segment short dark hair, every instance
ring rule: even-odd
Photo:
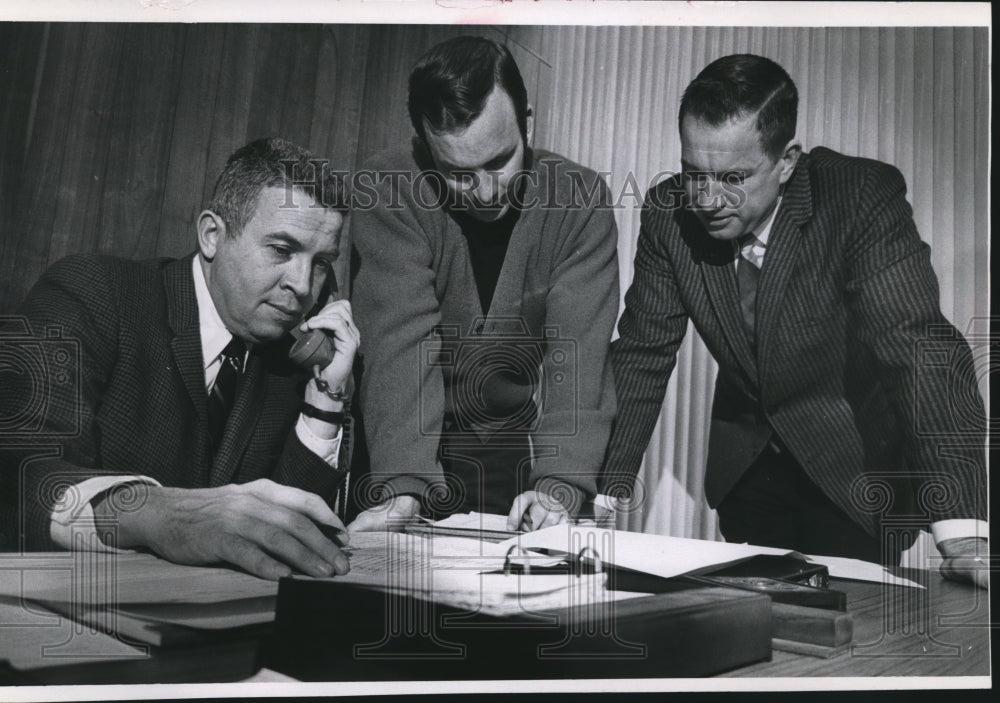
[[[412,125],[421,139],[426,139],[424,120],[437,132],[448,132],[467,127],[480,115],[490,94],[498,85],[511,97],[522,138],[526,139],[528,104],[526,88],[517,65],[508,49],[495,41],[478,37],[460,36],[433,46],[417,63],[409,76],[408,109]]]
[[[690,116],[716,126],[732,119],[757,114],[756,126],[765,152],[773,159],[780,158],[786,145],[795,136],[797,119],[798,96],[796,86],[785,70],[771,59],[751,54],[734,54],[717,59],[704,68],[685,90],[681,101],[678,122],[680,128],[685,117]]]
[[[314,158],[311,152],[287,140],[273,137],[259,139],[246,144],[231,155],[215,184],[209,208],[225,221],[228,236],[237,236],[253,216],[261,191],[269,186],[290,187],[312,198],[318,204],[346,215],[347,205],[344,180],[331,172],[326,161]]]

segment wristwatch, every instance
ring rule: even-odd
[[[330,411],[320,409],[304,401],[300,408],[301,414],[314,418],[327,423],[343,426],[345,421],[346,414],[341,411]]]

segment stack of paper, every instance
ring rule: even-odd
[[[665,578],[676,576],[707,567],[724,565],[747,557],[763,554],[782,555],[792,553],[786,549],[611,530],[581,525],[563,524],[511,538],[499,544],[502,549],[517,545],[523,549],[539,549],[576,554],[586,547],[595,551],[604,562]],[[834,577],[922,588],[919,584],[893,575],[882,566],[859,560],[818,555],[812,556],[806,555],[807,560],[828,567],[830,575]]]
[[[538,554],[508,554],[510,547],[474,539],[455,537],[426,537],[402,533],[374,532],[352,534],[349,548],[352,571],[345,575],[313,580],[352,584],[405,594],[446,604],[497,614],[565,605],[571,598],[594,600],[592,593],[604,592],[605,575],[601,574],[578,577],[567,573],[543,574],[504,574],[504,567],[507,562],[533,567],[550,566],[560,563],[561,559]]]

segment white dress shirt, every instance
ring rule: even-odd
[[[82,544],[110,550],[97,536],[94,513],[91,501],[106,490],[124,483],[140,482],[161,486],[153,477],[120,475],[102,476],[84,480],[65,492],[65,497],[56,504],[51,517],[50,535],[57,545],[67,550],[73,546],[75,532],[77,548]],[[191,264],[198,309],[206,394],[210,392],[223,363],[222,352],[233,336],[224,325],[212,300],[200,262],[200,256],[195,256]],[[337,468],[339,452],[343,431],[338,432],[337,436],[329,440],[318,437],[310,429],[301,414],[294,429],[301,443],[333,468]]]
[[[766,221],[753,234],[753,239],[744,244],[740,251],[743,257],[755,265],[758,269],[762,268],[768,240],[777,212],[780,207],[782,198],[779,196],[772,212]],[[741,257],[736,257],[736,265],[739,266],[741,262]]]

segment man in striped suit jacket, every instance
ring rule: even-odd
[[[23,547],[30,550],[78,547],[145,548],[181,563],[229,562],[263,577],[278,578],[294,569],[317,576],[348,571],[348,562],[337,544],[323,536],[318,524],[344,527],[328,505],[346,473],[340,455],[343,397],[335,397],[350,375],[359,338],[346,301],[332,301],[310,316],[337,256],[344,212],[343,200],[317,194],[310,153],[287,141],[270,139],[250,143],[233,154],[217,182],[210,206],[197,218],[198,252],[181,259],[140,262],[102,255],[73,255],[54,264],[35,285],[21,309],[21,330],[3,329],[8,342],[33,332],[38,343],[22,339],[20,349],[48,373],[41,383],[24,383],[6,369],[0,416],[8,419],[42,401],[37,430],[13,449],[3,446],[12,438],[10,422],[0,436],[4,480],[20,485]],[[326,392],[288,360],[288,331],[295,326],[324,330],[334,338],[335,354],[320,373]],[[3,501],[13,503],[18,492],[8,491]]]
[[[612,353],[619,407],[602,474],[601,493],[628,496],[661,408],[666,386],[690,318],[719,365],[712,413],[705,490],[727,540],[896,563],[910,533],[893,531],[883,518],[907,516],[906,529],[929,524],[947,561],[947,573],[985,582],[976,557],[985,553],[986,486],[983,428],[968,418],[985,417],[976,385],[969,346],[940,313],[937,281],[930,264],[929,249],[916,232],[901,173],[889,165],[817,148],[806,154],[795,137],[797,90],[786,72],[770,59],[737,54],[714,61],[687,87],[680,108],[682,173],[647,193],[630,290]]]

